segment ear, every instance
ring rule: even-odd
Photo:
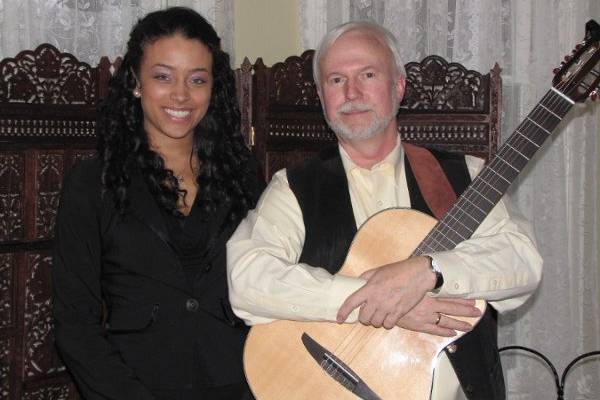
[[[323,99],[322,90],[319,88],[317,88],[317,94],[321,103],[322,105],[323,103]]]
[[[406,81],[406,77],[404,75],[400,74],[399,74],[396,81],[395,88],[397,92],[398,100],[399,104],[402,100],[405,92]]]

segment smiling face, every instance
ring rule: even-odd
[[[368,139],[385,132],[396,135],[395,116],[404,91],[404,77],[396,72],[392,61],[393,55],[372,33],[355,30],[343,34],[329,48],[320,63],[320,76],[322,84],[319,92],[327,121],[340,140],[357,140]]]
[[[193,130],[206,114],[210,103],[213,82],[212,69],[212,55],[208,47],[198,40],[186,38],[179,34],[160,38],[144,46],[144,52],[137,76],[144,118],[143,123],[145,131],[152,146],[159,147],[173,141],[188,141],[193,144]]]

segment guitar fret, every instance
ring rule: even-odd
[[[439,231],[435,230],[428,235],[423,243],[427,242],[427,252],[435,252],[441,250],[445,250],[451,248],[451,247],[444,246],[441,242],[436,239],[435,236],[439,236],[440,235]]]
[[[486,213],[486,211],[485,211],[479,207],[465,196],[463,196],[464,200],[468,202],[473,206],[480,211],[485,215]]]
[[[505,164],[509,166],[511,168],[516,172],[519,173],[520,171],[511,164],[505,160],[499,155],[495,158],[501,161]],[[502,177],[505,181],[510,184],[510,182],[503,177],[504,176],[498,174],[493,168],[490,168],[493,172]]]
[[[575,102],[566,96],[561,92],[555,88],[553,87],[549,88],[556,93],[569,103],[574,106]]]
[[[497,190],[494,186],[489,183],[484,179],[480,179],[480,181],[487,185],[489,187],[493,190],[499,195],[502,196],[503,194],[503,193]]]
[[[545,106],[541,103],[538,105],[540,106],[546,110],[547,112],[551,114],[555,117],[560,120],[562,120],[562,118],[556,114],[551,110]],[[518,130],[517,131],[518,133]]]
[[[549,135],[552,133],[550,132],[540,125],[534,120],[528,116],[525,118],[527,119],[533,123],[535,125],[545,132]]]
[[[447,219],[445,218],[451,219],[456,223],[460,224],[461,225],[468,231],[473,232],[474,230],[473,228],[466,225],[465,224],[461,219],[453,215],[454,213],[454,207],[453,209],[452,209],[445,215],[443,219]],[[478,221],[470,215],[468,214],[464,214],[469,217],[470,217],[472,221],[473,221],[477,224],[480,222]],[[458,211],[458,209],[455,210]]]
[[[439,240],[436,239],[437,242],[445,248],[451,248],[455,247],[458,243],[459,242],[455,242],[449,237],[445,234],[438,230],[437,233],[436,231],[437,236],[441,236],[441,239]],[[443,241],[444,239],[450,243],[450,245],[449,246],[443,245],[442,239]]]
[[[510,185],[511,182],[509,181],[502,175],[498,172],[492,167],[490,166],[489,170],[493,172],[494,174],[498,176],[508,184]],[[502,161],[507,165],[509,165],[512,169],[518,173],[521,172],[518,170],[505,160],[501,157],[499,156],[496,158]]]
[[[515,130],[515,132],[537,147],[538,149],[540,146],[518,130]]]
[[[511,143],[505,143],[506,146],[510,148],[514,151],[520,155],[528,161],[529,161],[530,158],[525,155],[520,151],[511,145],[509,144]]]
[[[467,239],[460,234],[460,233],[456,231],[453,227],[442,220],[440,220],[440,224],[446,227],[456,234],[461,240],[459,242],[464,240]],[[454,243],[454,241],[448,237],[448,241],[449,240]]]
[[[496,204],[495,203],[489,199],[477,190],[475,188],[471,188],[471,191],[475,193],[485,200],[490,204],[491,204],[492,206]]]

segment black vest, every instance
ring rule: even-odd
[[[341,267],[357,230],[351,203],[347,180],[337,146],[325,150],[302,165],[288,169],[287,174],[289,184],[299,203],[302,212],[305,229],[305,241],[299,262],[326,268],[330,273],[336,273]],[[502,400],[506,398],[503,375],[497,345],[497,332],[496,313],[489,304],[486,312],[474,330],[457,341],[457,352],[447,353],[467,397],[471,400]],[[470,183],[470,176],[463,156],[445,152],[431,151],[442,167],[456,193],[460,195]],[[419,189],[407,159],[405,156],[405,170],[412,209],[432,215]]]

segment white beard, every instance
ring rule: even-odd
[[[347,140],[364,140],[372,138],[383,132],[396,115],[399,105],[398,98],[396,90],[392,90],[392,110],[388,115],[380,116],[376,115],[374,119],[367,125],[363,127],[352,128],[346,125],[339,120],[331,120],[325,111],[324,113],[326,121],[335,134],[341,138]],[[372,111],[372,107],[368,105],[359,103],[346,102],[336,110],[336,114],[355,111]]]

